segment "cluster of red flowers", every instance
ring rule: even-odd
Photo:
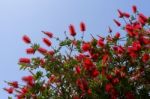
[[[69,31],[71,36],[75,36],[76,35],[76,31],[74,25],[71,24],[69,27]],[[81,32],[85,32],[86,31],[86,27],[84,22],[81,22],[80,25],[80,30]]]
[[[33,76],[25,76],[21,79],[27,83],[27,85],[22,87],[23,86],[19,85],[17,81],[9,82],[7,83],[12,87],[8,88],[4,88],[4,90],[6,90],[9,94],[13,94],[11,93],[16,92],[15,97],[16,95],[17,99],[22,99],[26,97],[26,94],[30,91],[28,90],[34,86],[34,80]]]
[[[119,17],[125,21],[125,25],[120,23],[118,20],[114,19],[115,24],[123,29],[127,33],[126,37],[121,37],[121,33],[117,32],[112,36],[112,30],[109,26],[109,31],[107,31],[111,34],[105,37],[98,36],[98,39],[92,35],[92,40],[88,41],[84,41],[83,34],[87,31],[85,23],[81,22],[79,26],[82,33],[82,36],[79,40],[76,35],[78,35],[74,25],[71,24],[69,27],[69,32],[72,37],[68,36],[65,32],[66,39],[62,40],[59,38],[55,38],[51,32],[46,31],[42,31],[47,37],[43,38],[43,43],[49,47],[50,47],[50,50],[42,47],[37,44],[33,44],[30,39],[27,35],[23,36],[23,41],[27,44],[31,44],[30,48],[26,49],[26,54],[34,54],[38,52],[45,57],[41,58],[39,57],[27,58],[20,58],[19,62],[21,69],[25,69],[29,70],[32,75],[28,76],[24,76],[22,79],[26,84],[21,86],[16,81],[7,83],[11,86],[8,88],[4,88],[4,90],[11,94],[13,94],[19,99],[25,98],[42,99],[47,99],[52,98],[57,99],[134,99],[137,97],[148,99],[149,95],[149,84],[150,62],[150,18],[141,13],[137,12],[137,7],[134,5],[132,8],[134,15],[131,15],[118,9]],[[54,48],[50,39],[54,39],[59,42],[59,48]],[[123,40],[127,41],[124,44],[119,42]],[[67,49],[65,54],[60,52],[65,50],[63,49]]]

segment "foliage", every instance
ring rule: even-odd
[[[42,57],[20,58],[19,61],[20,69],[29,71],[32,75],[22,77],[22,79],[25,83],[21,86],[17,81],[7,82],[10,87],[8,88],[4,88],[7,92],[14,95],[18,99],[111,99],[133,99],[137,98],[142,99],[148,99],[150,91],[150,27],[150,18],[149,18],[143,14],[138,12],[136,6],[131,7],[133,11],[133,15],[118,10],[119,17],[125,21],[124,25],[118,21],[114,19],[115,24],[126,32],[126,37],[121,37],[119,31],[114,35],[112,34],[112,30],[109,26],[109,32],[108,36],[104,37],[99,36],[95,37],[91,35],[92,39],[88,41],[84,41],[84,36],[86,32],[86,26],[84,22],[80,22],[80,29],[82,33],[81,39],[76,37],[77,33],[72,23],[69,27],[70,36],[65,32],[66,39],[62,40],[53,36],[52,32],[42,31],[47,37],[43,38],[43,42],[51,49],[46,49],[42,47],[38,44],[33,44],[30,39],[27,35],[23,36],[23,41],[31,46],[31,47],[26,50],[27,54],[34,54],[38,52],[42,55]],[[54,48],[52,44],[51,39],[55,39],[59,43],[58,48]],[[11,99],[11,97],[8,98]]]

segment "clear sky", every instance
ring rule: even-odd
[[[117,10],[118,8],[124,11],[128,11],[131,12],[131,7],[134,3],[139,9],[139,10],[149,16],[150,16],[150,10],[149,3],[150,5],[150,0],[0,0],[0,99],[7,99],[7,94],[2,89],[3,87],[7,87],[3,80],[11,81],[16,80],[20,80],[22,76],[27,74],[27,72],[21,71],[19,71],[19,67],[17,64],[19,57],[29,57],[25,52],[24,50],[29,47],[22,42],[22,36],[25,34],[29,35],[32,38],[33,42],[41,42],[41,37],[42,39],[43,35],[40,31],[44,30],[53,32],[54,34],[55,35],[60,37],[63,36],[63,31],[68,30],[68,26],[70,23],[75,25],[78,29],[79,22],[84,21],[87,25],[87,32],[94,34],[97,34],[106,35],[107,31],[107,27],[110,26],[114,28],[117,28],[116,27],[111,19],[117,18]],[[116,29],[114,30],[117,31]]]

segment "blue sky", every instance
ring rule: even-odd
[[[7,85],[4,82],[4,80],[11,81],[16,80],[20,80],[23,75],[27,75],[27,72],[23,71],[19,71],[19,67],[17,64],[19,58],[22,57],[29,57],[25,52],[24,50],[29,47],[22,42],[22,37],[25,33],[31,37],[33,42],[41,42],[41,37],[42,39],[43,35],[40,31],[44,30],[46,31],[50,31],[54,33],[54,35],[61,37],[63,36],[63,32],[68,30],[68,25],[70,24],[74,24],[77,28],[79,31],[78,26],[81,21],[84,21],[87,25],[87,32],[90,33],[95,34],[106,35],[108,25],[116,29],[113,30],[117,31],[116,27],[113,22],[112,19],[117,18],[117,9],[120,9],[124,11],[128,11],[131,12],[131,7],[134,3],[138,7],[140,11],[149,16],[150,16],[149,6],[150,2],[149,0],[0,0],[0,46],[1,44],[0,51],[0,65],[1,69],[0,76],[0,98],[3,99],[7,99],[7,94],[1,89]]]

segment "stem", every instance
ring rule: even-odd
[[[84,32],[83,31],[81,38],[81,43],[83,43],[84,36]]]
[[[123,18],[124,22],[127,24],[128,24],[124,17]]]

